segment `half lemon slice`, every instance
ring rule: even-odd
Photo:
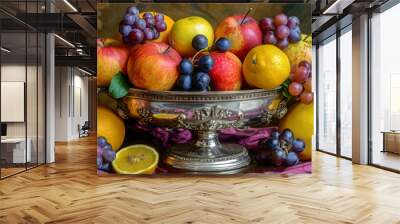
[[[122,174],[153,174],[157,166],[159,160],[159,156],[157,151],[153,148],[146,145],[139,144],[137,145],[133,145],[123,148],[116,153],[116,157],[112,163],[114,169],[117,173]]]
[[[174,114],[162,113],[156,113],[158,114],[153,114],[153,118],[163,120],[172,120],[177,118],[178,116],[178,114]]]

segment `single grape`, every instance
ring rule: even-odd
[[[100,169],[100,170],[108,172],[112,169],[109,168],[111,168],[110,163],[103,163]]]
[[[270,161],[273,165],[278,166],[279,166],[283,165],[287,158],[286,151],[279,147],[276,147],[272,152],[270,157]]]
[[[156,14],[154,18],[155,18],[156,22],[164,22],[164,15],[160,13]]]
[[[119,30],[120,34],[124,36],[129,36],[130,32],[132,31],[132,27],[130,25],[122,24],[121,26],[120,24]]]
[[[140,12],[139,11],[135,6],[132,6],[128,8],[127,9],[126,13],[138,16]]]
[[[266,150],[267,149],[270,150],[275,149],[275,148],[280,146],[280,143],[278,138],[270,138],[265,142],[264,146]]]
[[[123,19],[123,23],[127,25],[131,25],[132,26],[135,22],[137,17],[136,16],[136,15],[131,14],[128,14],[124,15]]]
[[[289,129],[285,129],[281,132],[280,136],[280,140],[285,141],[286,141],[286,142],[291,144],[293,140],[294,136],[292,131]]]
[[[287,166],[291,166],[295,165],[299,163],[299,158],[297,154],[295,153],[297,152],[289,152],[286,157],[286,159],[284,165]]]
[[[160,32],[158,32],[156,28],[151,28],[154,34],[154,38],[153,39],[155,40],[159,38],[160,36]]]
[[[303,152],[305,148],[305,144],[303,140],[299,139],[295,139],[294,141],[293,139],[292,146],[291,150],[292,150],[297,153],[299,153]]]
[[[291,29],[295,28],[295,27],[300,25],[300,21],[298,17],[294,16],[292,16],[288,18],[287,26]]]
[[[190,91],[192,87],[192,76],[189,74],[183,74],[179,76],[177,82],[177,87],[181,90],[186,91]]]
[[[278,47],[283,50],[284,49],[289,45],[288,39],[286,37],[285,39],[279,40],[276,45]]]
[[[275,31],[275,34],[277,38],[282,40],[283,39],[287,38],[289,36],[290,30],[286,25],[281,25],[277,27]]]
[[[305,91],[310,92],[312,92],[312,81],[310,77],[309,79],[307,79],[303,86]]]
[[[276,37],[274,32],[272,31],[268,31],[264,34],[263,39],[263,43],[266,44],[273,44],[273,45],[277,44],[278,41]]]
[[[305,61],[301,61],[298,65],[298,67],[302,67],[300,66],[306,67],[310,72],[312,68],[311,69],[311,64],[309,62]]]
[[[304,91],[300,96],[300,101],[305,104],[309,104],[313,102],[313,94],[310,92]]]
[[[231,46],[231,44],[229,40],[230,39],[228,39],[224,37],[221,37],[223,38],[220,38],[216,41],[215,46],[216,44],[216,49],[221,52],[225,52],[229,50]]]
[[[102,147],[107,144],[107,139],[106,141],[105,137],[101,136],[97,138],[97,145],[101,147]]]
[[[192,39],[192,47],[198,51],[204,49],[208,47],[208,40],[206,36],[201,34],[197,35]]]
[[[144,34],[142,30],[135,28],[135,30],[134,28],[130,34],[129,33],[129,38],[131,42],[135,44],[140,43],[142,42],[144,38]]]
[[[275,27],[277,27],[281,25],[286,25],[288,21],[288,19],[286,15],[282,13],[281,14],[277,14],[274,18],[274,23]]]
[[[280,133],[278,131],[274,131],[270,134],[270,138],[279,139]]]
[[[210,78],[208,74],[204,72],[196,72],[194,76],[193,86],[195,90],[203,91],[207,91],[208,87],[210,83]]]
[[[146,23],[146,27],[149,28],[151,28],[155,26],[155,21],[153,17],[149,18],[146,18],[144,19]]]
[[[103,161],[102,156],[97,156],[97,168],[100,169],[103,164]]]
[[[180,62],[179,66],[179,70],[181,74],[188,75],[192,74],[193,70],[193,66],[192,62],[188,59],[184,59]]]
[[[142,19],[150,18],[154,19],[153,14],[149,12],[145,12],[147,13],[144,13],[142,17],[144,18]]]
[[[303,85],[297,82],[293,82],[289,85],[288,89],[289,93],[293,96],[298,96],[302,93],[303,89]]]
[[[167,26],[165,22],[161,21],[157,21],[155,24],[155,28],[156,28],[158,32],[162,32],[166,30],[167,28]]]
[[[306,67],[302,66],[298,67],[297,67],[295,72],[294,75],[294,81],[301,83],[305,82],[308,78],[309,76],[309,72],[310,72]]]
[[[143,31],[144,35],[144,39],[147,40],[153,40],[154,36],[153,30],[151,28],[147,28]]]
[[[133,27],[139,29],[143,31],[146,27],[146,21],[143,19],[139,18],[135,21],[135,25],[134,23]]]
[[[198,63],[199,69],[203,72],[209,72],[212,68],[214,64],[214,61],[210,55],[205,55],[203,56],[199,59],[197,65]]]
[[[275,30],[275,27],[272,19],[267,17],[264,18],[259,21],[259,25],[260,29],[264,32],[271,31]]]
[[[103,154],[104,152],[104,151],[108,150],[112,150],[112,146],[108,143],[106,145],[102,147],[103,149]]]
[[[301,33],[295,30],[290,30],[289,36],[288,38],[290,43],[296,43],[300,41],[301,39]]]
[[[310,75],[310,71],[307,67],[303,66],[299,66],[298,68],[297,66],[296,72],[294,77],[296,82],[301,82],[301,83],[306,81],[309,77]]]
[[[301,30],[299,26],[297,26],[291,29],[292,30],[301,34]]]
[[[103,152],[103,148],[99,146],[97,146],[97,156],[102,156]]]
[[[104,150],[102,155],[104,160],[108,162],[112,162],[115,158],[116,154],[115,151],[111,150]]]

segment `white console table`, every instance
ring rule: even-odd
[[[25,152],[25,138],[4,138],[6,139],[1,139],[1,143],[2,147],[13,147],[12,150],[12,162],[15,163],[22,163],[31,162],[31,148],[32,142],[30,138],[26,139],[27,144],[26,151],[26,155]]]

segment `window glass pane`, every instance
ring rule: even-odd
[[[27,50],[25,26],[15,21],[11,18],[4,14],[0,13],[0,17],[9,19],[17,24],[16,26],[8,26],[4,22],[1,29],[1,53],[1,104],[0,108],[1,112],[2,135],[1,144],[1,156],[0,161],[2,178],[26,170],[26,162],[30,162],[31,158],[30,142],[26,140],[26,127],[25,110],[27,64],[26,62]],[[26,6],[22,2],[21,7]]]
[[[341,71],[340,76],[340,109],[341,131],[341,155],[347,157],[352,158],[352,32],[351,30],[341,35],[340,40],[340,67]]]
[[[371,88],[371,105],[372,163],[398,170],[400,170],[400,111],[400,102],[399,98],[400,92],[400,71],[399,60],[400,44],[398,40],[398,30],[392,28],[398,26],[398,21],[400,21],[400,3],[392,8],[380,14],[374,15],[371,22],[372,28],[372,44],[371,55],[372,61]],[[388,132],[386,135],[381,132]]]
[[[321,150],[333,153],[336,153],[336,40],[333,36],[332,40],[325,43],[319,46],[318,51],[318,91],[317,95],[318,99],[318,147]]]

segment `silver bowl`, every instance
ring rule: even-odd
[[[250,165],[250,158],[248,152],[243,146],[236,144],[220,144],[217,133],[220,129],[231,128],[239,128],[267,126],[275,119],[281,119],[287,112],[286,101],[281,97],[280,89],[268,90],[257,89],[253,90],[231,91],[197,92],[155,91],[140,90],[131,88],[124,100],[130,110],[130,116],[138,120],[143,125],[150,125],[173,128],[186,128],[192,130],[197,136],[196,141],[190,144],[177,144],[169,148],[163,161],[175,168],[199,172],[219,172],[242,168]]]

